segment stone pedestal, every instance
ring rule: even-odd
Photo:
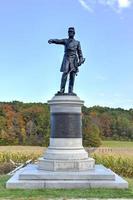
[[[38,163],[29,165],[24,168],[20,170],[10,179],[8,181],[6,185],[7,188],[39,189],[40,188],[69,188],[96,187],[119,188],[128,188],[128,183],[116,174],[110,170],[101,165],[95,165],[95,160],[89,157],[82,144],[82,116],[81,109],[83,102],[75,95],[71,95],[65,94],[63,95],[56,95],[47,103],[50,105],[51,123],[51,129],[50,144],[43,156],[38,159]]]
[[[84,171],[90,169],[94,169],[95,162],[93,158],[88,158],[88,154],[85,150],[82,145],[82,121],[81,108],[84,102],[80,100],[79,97],[72,95],[56,95],[58,96],[54,96],[52,100],[48,101],[49,105],[50,105],[51,121],[51,131],[50,144],[48,148],[43,157],[41,157],[38,161],[38,168],[40,169],[54,171]]]

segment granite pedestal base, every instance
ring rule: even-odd
[[[75,96],[67,95],[59,95],[55,96],[48,102],[50,106],[50,117],[51,125],[50,144],[44,155],[38,159],[37,165],[33,164],[27,166],[15,173],[15,175],[8,180],[6,186],[8,188],[36,189],[51,188],[93,188],[97,187],[102,188],[102,187],[111,188],[128,188],[128,183],[109,169],[108,169],[101,165],[95,165],[95,160],[89,157],[82,144],[82,117],[81,108],[83,104],[79,97]]]
[[[38,169],[38,166],[34,164],[29,164],[29,165],[19,170],[15,175],[10,178],[6,184],[6,188],[12,189],[16,188],[23,189],[34,189],[55,188],[128,188],[128,183],[123,179],[110,170],[101,165],[95,165],[95,168],[92,170],[76,172],[67,172],[69,171],[63,172],[56,172],[46,171]]]
[[[73,160],[75,159],[67,160],[51,160],[53,159],[49,160],[43,158],[43,157],[38,159],[39,163],[38,164],[39,169],[51,171],[65,171],[63,170],[72,171],[84,171],[88,169],[93,169],[94,167],[94,159],[90,158],[89,158],[82,160]]]
[[[45,153],[44,156],[38,159],[38,168],[41,169],[51,171],[83,171],[91,169],[93,169],[95,165],[95,160],[92,158],[88,157],[88,153],[85,150],[82,145],[82,138],[50,138],[50,144]]]

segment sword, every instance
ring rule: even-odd
[[[83,58],[81,62],[78,62],[78,66],[76,68],[76,77],[77,75],[77,74],[79,71],[78,67],[82,65],[85,61],[85,58]]]

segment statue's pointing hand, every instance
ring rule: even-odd
[[[47,43],[52,44],[53,42],[53,40],[51,39],[47,41],[49,42]]]

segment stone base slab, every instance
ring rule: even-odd
[[[60,95],[58,96],[54,96],[50,101],[49,99],[48,103],[50,106],[50,112],[53,113],[60,113],[62,112],[65,113],[63,112],[68,113],[81,113],[81,108],[84,102],[85,101],[79,100],[81,99],[77,96],[69,95]]]
[[[12,189],[16,188],[25,189],[34,189],[55,188],[104,188],[128,188],[128,184],[127,181],[126,181],[116,174],[109,169],[108,169],[101,165],[95,165],[95,169],[93,170],[89,170],[85,172],[53,172],[41,170],[39,170],[35,164],[29,164],[29,165],[21,169],[17,172],[8,180],[6,184],[6,188]]]
[[[38,169],[51,171],[85,171],[89,169],[94,169],[95,165],[95,160],[93,158],[89,158],[81,160],[76,159],[78,160],[71,159],[63,160],[64,159],[60,160],[46,159],[42,157],[38,159]]]
[[[38,180],[42,180],[46,179],[53,180],[53,179],[58,180],[93,180],[115,180],[115,174],[109,169],[108,169],[101,165],[96,165],[95,169],[91,170],[84,171],[80,172],[71,172],[66,171],[62,172],[50,172],[52,171],[37,170],[39,169],[35,166],[31,165],[27,168],[28,169],[24,171],[19,175],[19,179],[22,180],[33,180],[31,179]]]
[[[67,148],[69,147],[65,148],[64,147],[60,148],[62,147],[58,148],[60,147],[54,148],[52,148],[49,146],[46,151],[44,155],[44,158],[47,159],[52,159],[63,160],[61,159],[65,160],[76,159],[74,160],[79,159],[86,159],[88,158],[88,154],[83,147],[75,148]]]

